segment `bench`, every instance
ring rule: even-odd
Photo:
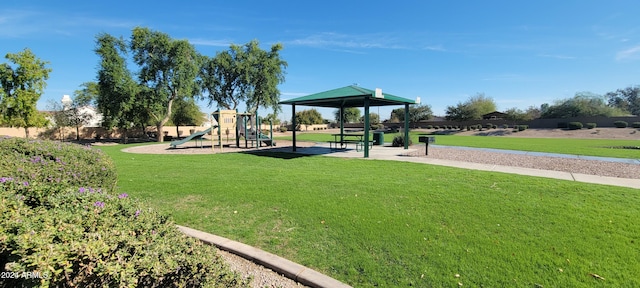
[[[349,143],[354,144],[355,144],[356,151],[360,152],[358,151],[364,150],[364,146],[365,144],[363,140],[346,140],[346,139],[342,141],[328,141],[330,145],[330,149],[338,149],[338,145],[340,145],[340,149],[346,149]],[[372,149],[374,141],[369,141],[369,148]]]

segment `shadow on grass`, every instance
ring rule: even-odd
[[[303,157],[315,156],[316,155],[309,154],[305,154],[289,152],[285,152],[265,151],[257,151],[253,150],[255,151],[243,151],[238,153],[263,157],[267,157],[287,160],[300,158]]]

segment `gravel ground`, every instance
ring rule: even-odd
[[[631,164],[593,160],[560,158],[561,157],[534,156],[502,153],[442,147],[429,147],[429,156],[426,156],[424,146],[421,147],[416,144],[416,151],[409,156],[426,157],[437,159],[471,162],[485,164],[520,167],[547,170],[559,171],[592,175],[636,179],[640,179],[640,164]]]
[[[219,255],[226,260],[231,269],[242,275],[246,279],[252,277],[251,287],[259,288],[266,287],[273,288],[277,287],[286,288],[307,287],[281,275],[263,266],[256,264],[241,257],[226,251],[218,250]]]

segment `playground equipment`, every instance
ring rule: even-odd
[[[259,117],[252,113],[239,113],[235,110],[218,110],[212,113],[213,117],[217,122],[217,126],[218,144],[221,150],[223,146],[221,138],[224,133],[227,138],[233,133],[236,147],[241,147],[240,144],[241,139],[244,139],[244,148],[254,147],[257,148],[262,147],[263,142],[267,146],[274,146],[277,144],[273,140],[273,126],[270,120],[269,135],[262,133]],[[213,137],[212,140],[212,147],[214,147],[213,142]],[[248,146],[250,142],[252,146]]]
[[[207,129],[203,131],[196,132],[183,139],[170,142],[170,146],[171,148],[175,148],[179,145],[181,145],[195,138],[197,146],[198,140],[200,140],[200,146],[202,149],[203,145],[202,146],[203,142],[202,136],[210,132],[214,129],[217,128],[217,124],[216,126],[212,126]]]

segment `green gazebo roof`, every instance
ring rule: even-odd
[[[364,107],[364,99],[369,98],[369,106],[388,106],[393,105],[416,104],[414,100],[409,99],[393,95],[386,93],[382,93],[381,97],[376,97],[375,90],[372,90],[352,85],[344,87],[317,93],[288,100],[280,101],[279,104],[300,105],[306,106],[327,107],[337,108],[342,107]]]

